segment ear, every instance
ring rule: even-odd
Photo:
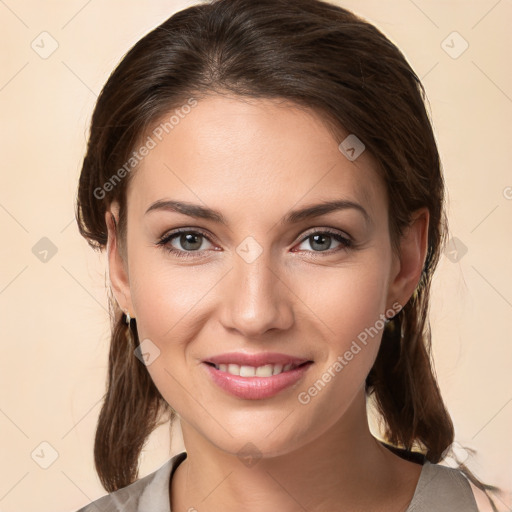
[[[110,207],[105,214],[105,220],[108,232],[107,251],[107,256],[109,275],[113,293],[116,300],[122,310],[133,318],[135,318],[135,314],[132,306],[129,281],[127,269],[127,264],[121,253],[118,242],[119,208],[118,202],[112,202]]]
[[[388,303],[393,304],[396,300],[403,308],[414,292],[420,280],[428,249],[428,238],[429,216],[428,208],[425,207],[418,210],[414,213],[410,225],[406,228],[400,241],[400,254],[394,256],[393,269],[391,276],[392,281],[389,287],[388,296]]]

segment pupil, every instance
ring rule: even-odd
[[[312,247],[314,247],[314,244],[318,244],[317,239],[320,239],[322,242],[320,242],[320,244],[323,242],[324,245],[319,245],[321,246],[318,248],[321,250],[325,250],[329,249],[330,245],[330,243],[325,247],[325,242],[326,238],[330,240],[331,237],[329,235],[317,234],[318,235],[313,235],[313,242]]]
[[[193,250],[199,248],[201,244],[200,241],[198,243],[199,236],[192,233],[188,233],[181,236],[181,242],[183,247],[187,249]],[[196,240],[194,244],[194,239]]]

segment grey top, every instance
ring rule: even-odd
[[[76,512],[171,512],[169,495],[170,483],[173,473],[178,466],[187,456],[187,452],[181,452],[170,459],[156,471],[129,485],[94,501]],[[473,493],[466,477],[458,470],[425,461],[422,468],[417,486],[411,502],[406,512],[478,512],[478,510]]]

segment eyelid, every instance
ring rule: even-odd
[[[164,245],[168,243],[180,234],[187,233],[199,234],[203,236],[208,242],[213,244],[212,238],[215,238],[204,230],[200,228],[195,228],[184,227],[178,228],[165,232],[162,236],[158,238],[157,245]],[[195,252],[193,251],[179,251],[182,252]]]
[[[323,227],[316,227],[308,230],[302,235],[301,242],[305,239],[314,234],[320,233],[333,234],[339,235],[351,241],[353,241],[352,237],[347,232],[337,228]]]

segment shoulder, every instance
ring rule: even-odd
[[[423,466],[419,481],[411,503],[406,512],[478,512],[476,501],[469,482],[465,476],[460,470],[432,463],[426,461]]]
[[[186,452],[181,452],[170,459],[157,470],[125,487],[101,497],[75,512],[98,512],[99,509],[103,512],[140,512],[150,510],[153,512],[170,512],[169,493],[169,484],[172,473],[176,468],[186,457]]]

